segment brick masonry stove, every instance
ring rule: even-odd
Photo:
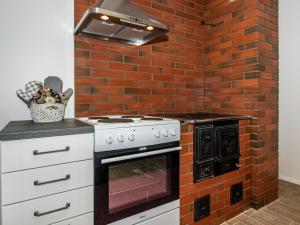
[[[193,166],[194,150],[194,136],[195,127],[191,124],[182,124],[181,129],[182,129],[181,142],[183,148],[181,152],[180,185],[181,213],[181,225],[196,224],[204,224],[217,225],[225,221],[242,212],[250,207],[251,189],[252,176],[251,175],[251,125],[249,120],[243,120],[239,122],[240,154],[240,164],[243,165],[240,169],[195,183],[194,180]],[[242,182],[242,192],[234,190],[233,189],[240,190],[236,187],[241,185]],[[201,203],[202,198],[204,203]]]
[[[237,0],[232,3],[225,0],[207,0],[205,7],[205,17],[208,22],[217,24],[216,28],[206,26],[205,31],[205,80],[206,97],[205,106],[206,111],[230,114],[251,115],[256,118],[253,121],[251,140],[252,154],[252,206],[258,208],[275,200],[278,195],[278,0]]]

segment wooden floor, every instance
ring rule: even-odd
[[[267,206],[258,210],[251,209],[239,215],[231,220],[221,225],[283,225],[300,225],[300,186],[283,181],[280,181],[279,194],[279,199]]]

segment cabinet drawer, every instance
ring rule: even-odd
[[[2,188],[1,193],[2,201],[2,205],[5,205],[23,201],[32,199],[61,192],[79,188],[87,186],[93,185],[93,160],[88,160],[86,161],[81,161],[77,162],[46,167],[35,169],[2,174],[1,178]]]
[[[93,212],[93,187],[88,187],[80,189],[63,193],[42,198],[2,207],[2,225],[46,225],[65,220],[74,217],[88,213]]]
[[[94,225],[94,214],[92,213],[88,213],[90,214],[87,214],[77,217],[67,220],[58,223],[52,224],[55,225]]]
[[[136,225],[140,224],[151,225],[179,225],[179,215],[180,217],[179,208],[180,202],[181,201],[178,200],[171,202],[151,209],[125,218],[121,220],[108,224],[109,225]],[[158,222],[162,222],[163,223],[158,223]],[[166,213],[161,213],[164,212]]]
[[[180,223],[180,214],[179,209],[175,209],[173,210],[158,216],[150,219],[146,221],[140,223],[137,225],[164,225],[168,224],[173,225],[179,225]]]
[[[40,167],[87,159],[92,159],[93,157],[94,140],[93,134],[79,134],[81,135],[59,136],[57,137],[41,138],[13,141],[1,142],[1,173],[11,172],[16,171]]]

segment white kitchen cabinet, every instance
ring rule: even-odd
[[[85,160],[87,161],[82,161],[58,165],[34,169],[2,174],[1,178],[2,188],[1,193],[2,205],[6,205],[10,204],[24,201],[49,195],[57,193],[80,188],[93,185],[93,160]]]
[[[5,225],[88,225],[94,225],[94,169],[93,165],[94,143],[94,136],[93,131],[87,126],[75,120],[69,120],[61,123],[62,130],[58,130],[49,123],[49,128],[41,124],[43,134],[33,132],[29,134],[25,131],[21,135],[17,128],[13,129],[21,139],[12,139],[15,137],[9,132],[2,131],[1,135],[0,150],[1,161],[0,186],[1,201],[0,224]],[[22,122],[14,122],[13,126],[20,126],[26,130]],[[28,123],[31,129],[40,126],[37,124]],[[62,136],[53,136],[53,132],[57,133]],[[50,131],[51,137],[46,136]],[[71,135],[67,134],[67,130],[71,132]]]
[[[1,143],[1,173],[11,172],[29,169],[70,162],[82,160],[92,159],[93,157],[94,142],[93,141],[93,134],[79,134],[75,135],[52,137],[40,138],[10,141],[6,141]]]
[[[2,207],[2,225],[46,225],[50,224],[67,219],[80,215],[92,212],[94,207],[93,202],[93,186],[88,187],[71,191],[32,200],[20,203]]]

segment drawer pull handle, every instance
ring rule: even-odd
[[[71,174],[68,174],[64,177],[66,178],[63,178],[55,180],[50,181],[40,182],[38,180],[34,181],[34,185],[36,186],[47,185],[45,184],[55,183],[57,182],[69,180],[71,176],[69,175]]]
[[[39,217],[50,214],[64,210],[68,210],[66,209],[70,208],[70,203],[67,203],[64,207],[57,209],[46,212],[40,213],[39,211],[35,211],[34,214],[35,217]]]
[[[52,151],[48,151],[40,152],[38,150],[34,150],[33,153],[33,155],[38,155],[49,154],[62,152],[66,152],[70,150],[70,146],[66,146],[65,149],[56,150]]]

